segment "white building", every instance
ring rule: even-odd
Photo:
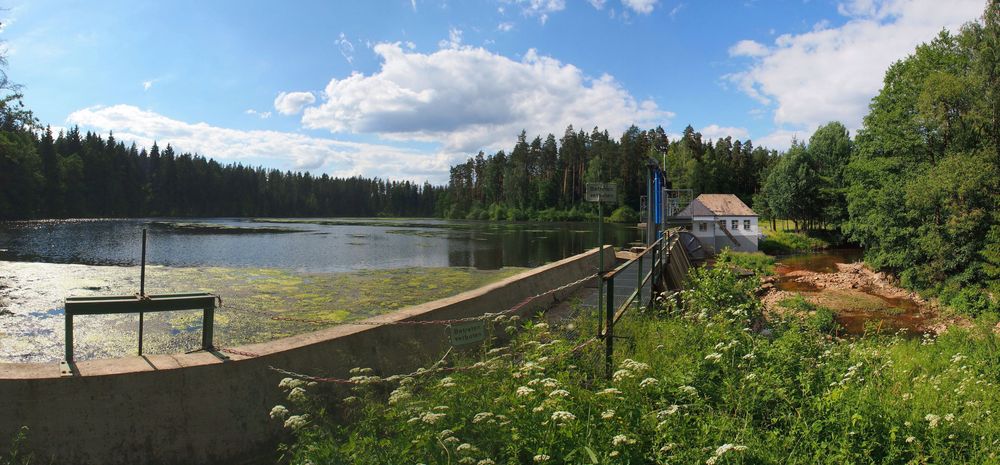
[[[711,253],[716,253],[727,247],[736,251],[753,252],[758,250],[758,242],[760,235],[758,224],[758,215],[735,195],[729,194],[701,194],[676,216],[686,219],[691,218],[691,233],[701,241],[704,248]]]

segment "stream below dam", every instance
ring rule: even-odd
[[[863,252],[859,249],[835,249],[814,253],[778,257],[775,269],[777,275],[764,280],[768,291],[764,298],[765,306],[771,311],[781,312],[788,309],[791,301],[801,298],[812,304],[833,310],[840,334],[857,336],[874,332],[885,333],[901,332],[913,336],[930,331],[935,314],[919,296],[897,286],[891,277],[868,269],[862,261]]]

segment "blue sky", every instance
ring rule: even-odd
[[[154,140],[218,159],[342,176],[359,175],[445,182],[448,166],[479,150],[509,149],[519,131],[560,136],[568,124],[589,130],[596,124],[617,136],[632,123],[644,128],[660,126],[678,135],[688,123],[711,139],[730,135],[782,150],[795,137],[805,140],[818,125],[836,119],[858,129],[869,99],[878,91],[886,67],[944,28],[952,30],[982,14],[984,0],[778,0],[708,1],[686,0],[396,0],[361,2],[29,1],[10,5],[0,37],[6,42],[10,78],[23,85],[27,104],[43,122],[59,128],[76,125],[148,146]]]

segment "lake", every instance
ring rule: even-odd
[[[19,362],[56,361],[62,356],[63,299],[68,296],[131,294],[138,292],[141,229],[148,229],[147,293],[202,291],[222,294],[225,306],[216,313],[216,340],[219,345],[235,345],[269,340],[382,313],[463,292],[537,266],[571,256],[598,245],[594,223],[499,223],[429,219],[209,219],[62,220],[0,223],[0,361]],[[76,359],[116,357],[135,353],[137,315],[103,315],[75,319]],[[200,312],[169,312],[146,315],[145,353],[172,353],[197,347],[200,335]],[[605,242],[621,247],[642,238],[637,228],[608,224],[605,230]],[[275,316],[311,319],[315,324],[270,319]]]

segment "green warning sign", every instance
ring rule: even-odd
[[[485,325],[483,321],[472,321],[468,322],[455,324],[448,326],[448,333],[449,341],[452,346],[461,346],[483,341],[485,338]]]

